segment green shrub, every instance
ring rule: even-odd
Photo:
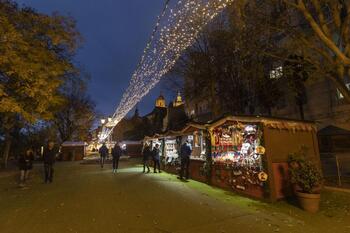
[[[290,154],[288,159],[290,175],[291,175],[291,182],[296,185],[301,190],[297,190],[306,193],[314,193],[318,191],[322,181],[322,177],[317,165],[313,162],[309,160],[306,155],[307,153],[307,148],[303,147],[298,152]]]

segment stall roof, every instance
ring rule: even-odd
[[[208,122],[205,126],[210,129],[216,128],[217,127],[229,121],[238,122],[257,123],[261,123],[268,127],[278,129],[284,129],[296,131],[317,131],[315,123],[310,121],[306,121],[294,120],[282,118],[267,117],[257,116],[225,116],[211,122]]]
[[[311,121],[291,120],[291,119],[271,117],[255,116],[237,116],[227,115],[229,116],[224,116],[212,121],[206,123],[196,122],[191,122],[186,125],[186,127],[179,131],[168,131],[162,134],[156,134],[150,137],[145,137],[144,141],[145,140],[155,139],[173,136],[174,137],[183,135],[198,130],[204,130],[208,129],[211,130],[229,121],[236,122],[257,123],[261,123],[265,126],[276,129],[283,129],[295,131],[317,131],[315,123]]]
[[[205,130],[206,128],[207,127],[203,124],[191,122],[192,123],[188,123],[186,127],[181,130],[181,132],[182,134],[194,132],[193,131],[201,130]]]

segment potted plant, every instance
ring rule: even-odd
[[[319,209],[320,198],[320,194],[322,179],[321,173],[317,165],[306,157],[307,152],[307,148],[301,148],[301,150],[289,156],[289,169],[291,178],[291,182],[295,185],[295,190],[300,206],[305,210],[312,213],[316,213]]]

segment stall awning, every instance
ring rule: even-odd
[[[209,129],[213,129],[227,122],[233,122],[256,123],[261,123],[265,126],[270,128],[283,130],[300,131],[317,131],[316,125],[312,122],[282,119],[271,118],[265,117],[255,116],[227,116],[207,124],[206,125]]]

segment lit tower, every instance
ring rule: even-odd
[[[156,99],[156,107],[161,108],[166,108],[166,102],[164,97],[161,92],[160,96]]]
[[[180,106],[184,104],[182,100],[181,94],[182,93],[178,92],[176,99],[173,103],[173,106],[176,107]]]

